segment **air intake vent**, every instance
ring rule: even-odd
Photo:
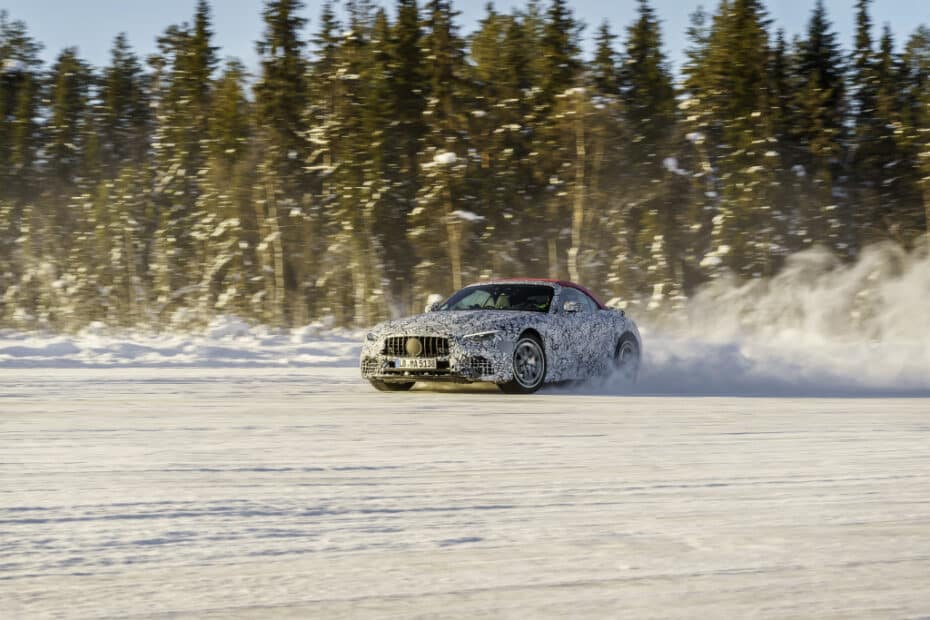
[[[478,356],[469,358],[468,363],[469,368],[472,374],[480,376],[485,376],[494,374],[494,369],[491,361],[484,357]]]

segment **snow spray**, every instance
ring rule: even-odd
[[[924,243],[909,253],[891,242],[867,247],[854,263],[845,263],[824,249],[811,249],[792,255],[778,275],[739,283],[727,278],[710,282],[676,311],[635,317],[642,330],[645,350],[641,372],[636,385],[623,385],[617,380],[581,388],[598,392],[647,394],[858,397],[863,396],[930,396],[930,261]]]

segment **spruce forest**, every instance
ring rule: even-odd
[[[141,59],[124,35],[115,36],[108,65],[94,68],[68,47],[47,67],[27,25],[4,13],[0,19],[0,328],[69,330],[97,322],[117,327],[197,327],[222,314],[283,327],[324,319],[338,326],[360,326],[422,309],[429,294],[448,294],[464,284],[500,275],[575,279],[626,306],[659,309],[680,303],[706,282],[725,276],[746,280],[774,275],[792,253],[819,245],[852,262],[866,245],[889,240],[910,249],[927,243],[930,220],[930,28],[921,25],[898,41],[887,27],[875,38],[868,0],[856,0],[857,25],[852,49],[844,49],[822,4],[814,3],[803,33],[775,31],[762,0],[724,0],[711,11],[696,10],[691,17],[685,63],[674,73],[664,52],[660,16],[643,0],[632,24],[582,26],[567,0],[530,1],[510,14],[489,6],[471,34],[465,34],[450,0],[398,0],[387,10],[367,0],[326,3],[311,23],[301,0],[269,0],[264,3],[258,65],[253,72],[214,46],[210,5],[200,0],[187,21],[164,29],[156,54]],[[593,53],[582,53],[583,33],[593,41]]]

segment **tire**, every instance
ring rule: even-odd
[[[615,376],[626,382],[635,383],[638,375],[641,359],[640,349],[637,340],[631,334],[627,333],[622,336],[618,342],[614,354],[614,360],[613,364]]]
[[[514,348],[512,360],[514,372],[514,377],[511,381],[498,385],[500,389],[506,393],[517,394],[530,394],[536,392],[544,383],[547,367],[545,353],[541,342],[533,335],[523,335],[517,342]]]
[[[374,379],[370,379],[369,381],[374,388],[380,391],[388,391],[393,392],[408,391],[414,387],[415,382],[406,382],[400,383],[390,382],[386,382]]]

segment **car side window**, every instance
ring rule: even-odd
[[[580,291],[577,291],[586,307],[588,312],[597,312],[598,308],[597,304],[586,294]]]
[[[568,287],[564,287],[562,290],[562,306],[566,302],[570,301],[577,302],[581,305],[581,312],[593,312],[595,308],[593,303],[589,297],[576,289]]]

